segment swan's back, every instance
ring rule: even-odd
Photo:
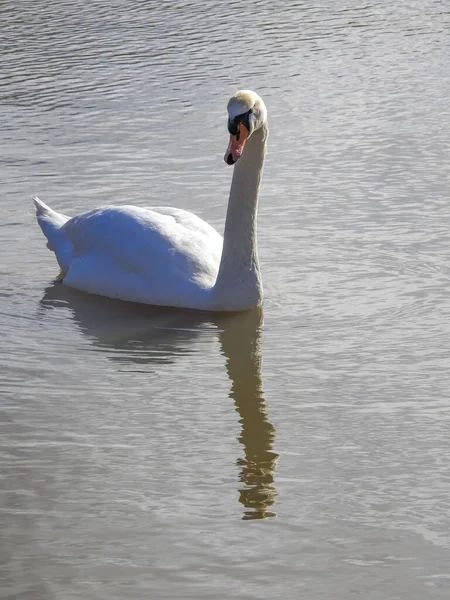
[[[59,220],[60,227],[52,237],[51,248],[55,253],[64,273],[64,284],[92,293],[133,301],[165,305],[194,307],[201,305],[205,294],[215,284],[222,251],[222,237],[214,228],[192,213],[180,209],[163,207],[145,208],[130,206],[104,206],[65,221]]]
[[[71,241],[76,257],[80,258],[93,253],[104,253],[111,257],[125,268],[139,274],[154,276],[167,275],[167,270],[179,271],[190,278],[216,278],[222,247],[222,238],[215,229],[194,214],[184,210],[166,207],[148,208],[141,208],[133,206],[104,206],[72,218],[64,224],[62,230]]]

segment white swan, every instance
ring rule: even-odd
[[[262,305],[262,285],[258,260],[256,234],[256,218],[259,190],[265,156],[268,132],[266,108],[261,98],[253,91],[243,90],[234,94],[228,102],[228,126],[230,140],[225,156],[227,164],[235,164],[223,238],[213,227],[192,213],[176,208],[142,208],[130,206],[107,206],[70,218],[56,212],[34,197],[38,222],[48,241],[48,248],[54,251],[61,270],[58,278],[67,286],[98,295],[147,304],[213,311],[240,311]]]

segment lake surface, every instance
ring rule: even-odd
[[[13,600],[263,599],[354,600],[449,598],[450,582],[450,6],[445,0],[383,1],[242,2],[10,1],[1,2],[0,135],[0,335],[0,598]],[[227,141],[226,102],[239,87],[257,90],[269,109],[270,139],[258,220],[259,252],[265,288],[264,310],[226,317],[136,306],[82,294],[53,283],[58,268],[35,221],[31,198],[35,194],[61,212],[73,215],[102,204],[171,205],[192,210],[222,231],[232,170],[222,160]]]

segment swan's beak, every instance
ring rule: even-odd
[[[237,135],[231,135],[230,138],[229,144],[224,157],[225,162],[229,165],[234,165],[240,157],[243,151],[246,141],[248,137],[249,133],[248,129],[241,122],[239,128]]]

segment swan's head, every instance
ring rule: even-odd
[[[259,129],[265,125],[267,118],[267,110],[262,99],[255,92],[248,90],[240,90],[231,97],[228,103],[228,128],[230,135],[230,141],[224,157],[225,162],[230,165],[235,164],[242,154],[246,142],[253,132]]]

